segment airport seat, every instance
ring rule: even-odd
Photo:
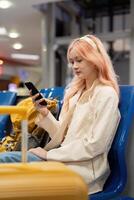
[[[64,94],[64,87],[53,87],[49,88],[41,89],[40,91],[43,95],[45,97],[50,99],[54,99],[54,98],[58,100],[59,112],[60,112],[62,106]]]
[[[64,93],[64,87],[53,87],[49,88],[41,89],[40,91],[44,96],[44,97],[49,98],[52,99],[50,98],[55,98],[60,101],[64,100],[63,99]]]
[[[130,197],[123,196],[125,197],[121,196],[119,197],[118,197],[112,200],[134,200],[134,198]]]
[[[46,99],[47,98],[48,98],[49,93],[51,89],[52,88],[44,88],[40,90],[40,91]]]
[[[130,197],[121,197],[116,200],[134,200],[134,198]]]
[[[89,199],[92,200],[110,200],[120,195],[120,194],[124,189],[126,184],[127,178],[127,170],[125,156],[125,152],[126,148],[131,125],[134,118],[134,86],[120,86],[120,102],[119,107],[121,114],[121,118],[118,129],[111,148],[109,154],[109,160],[111,171],[111,173],[106,183],[102,192],[100,192],[90,195]]]
[[[0,91],[0,104],[1,106],[8,105],[14,105],[16,101],[16,98],[17,96],[15,92],[5,91]],[[10,128],[9,127],[10,126],[9,123],[10,125],[9,120],[9,115],[0,115],[0,138],[1,140],[4,136],[5,137],[6,133],[6,131],[7,133]],[[7,125],[8,123],[8,126]]]

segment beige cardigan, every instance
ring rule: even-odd
[[[51,140],[45,148],[48,151],[47,156],[47,160],[53,160],[63,162],[67,165],[73,170],[78,173],[83,177],[87,184],[89,188],[89,194],[94,193],[102,190],[105,182],[110,172],[109,165],[107,159],[107,155],[114,137],[120,118],[120,114],[118,108],[118,97],[115,91],[112,87],[101,84],[97,79],[90,89],[81,95],[81,90],[71,99],[70,99],[68,112],[57,121],[50,112],[47,117],[43,118],[37,119],[37,124],[42,127],[50,133]],[[61,146],[57,148],[60,144]]]

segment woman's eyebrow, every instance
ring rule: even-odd
[[[72,61],[73,59],[74,58],[69,58],[69,61]]]
[[[76,59],[81,59],[81,57],[80,56],[77,56],[69,58],[69,61],[78,60]]]
[[[78,59],[82,58],[80,56],[76,56],[72,58],[69,59],[71,60]]]

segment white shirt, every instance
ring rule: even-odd
[[[49,115],[36,123],[50,133],[51,141],[46,145],[45,149],[48,150],[47,156],[47,160],[53,160],[62,162],[69,166],[73,170],[78,173],[82,176],[89,187],[89,194],[94,193],[102,190],[105,182],[110,172],[107,156],[112,142],[115,135],[116,131],[120,118],[120,114],[118,109],[118,105],[119,99],[117,94],[113,88],[100,83],[99,80],[96,80],[90,89],[85,92],[81,95],[81,90],[75,96],[70,99],[68,112],[58,121],[49,113]],[[60,144],[61,146],[57,148]]]

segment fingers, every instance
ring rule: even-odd
[[[37,101],[36,100],[39,95],[39,93],[35,95],[31,95],[31,92],[30,94],[31,96],[33,101]]]
[[[38,100],[37,99],[40,94],[39,93],[33,96],[31,96],[32,100],[35,105],[36,106],[40,105],[41,106],[41,103],[45,101],[45,98],[42,98]],[[42,103],[42,106],[45,106],[45,102],[43,105]]]
[[[38,148],[33,148],[28,151],[43,159],[46,159],[47,155],[47,151],[40,147],[36,147]]]
[[[30,93],[32,100],[33,104],[36,106],[38,106],[39,102],[38,104],[38,100],[36,100],[39,95],[39,93],[35,95],[31,95],[31,91]]]
[[[41,99],[37,101],[35,101],[39,104],[43,102],[44,100],[45,102],[45,98],[43,98]]]
[[[37,111],[38,111],[45,117],[48,115],[49,111],[47,108],[47,106],[39,104],[42,103],[45,99],[46,98],[42,98],[38,100],[36,100],[39,95],[39,92],[38,94],[31,96],[32,100],[33,103]],[[31,90],[30,93],[31,95]]]
[[[38,111],[45,117],[48,115],[49,111],[47,108],[48,107],[40,104],[40,103],[44,101],[43,97],[42,99],[35,101],[34,99],[33,103],[37,111]]]
[[[30,95],[31,97],[32,95],[32,90],[29,91]]]
[[[32,152],[34,151],[34,148],[32,148],[27,151]]]
[[[40,103],[44,101],[44,98],[40,99],[41,100],[36,100],[37,97],[34,99],[33,100],[34,105],[38,108],[39,106],[39,108],[44,107],[44,105],[40,105],[42,104]]]

